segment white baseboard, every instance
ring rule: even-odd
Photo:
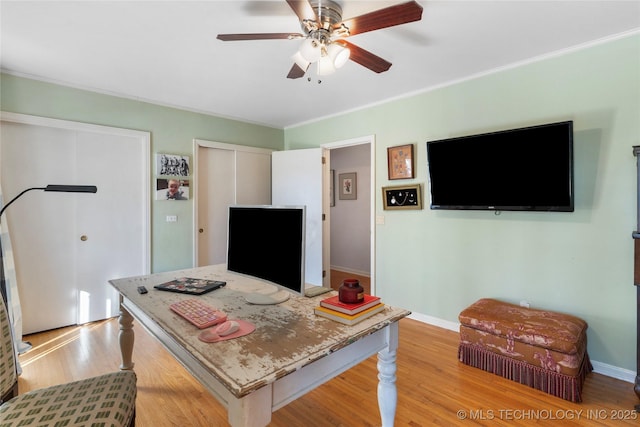
[[[593,360],[591,360],[594,369],[593,372],[627,382],[631,383],[635,383],[636,372],[604,363]],[[445,320],[430,316],[417,313],[412,313],[409,318],[428,324],[456,332],[459,332],[460,323]]]
[[[594,372],[607,376],[631,383],[635,383],[636,373],[630,370],[618,367],[600,362],[592,360],[592,364],[594,368]]]
[[[335,270],[340,271],[346,273],[353,274],[366,277],[370,277],[370,272],[368,271],[360,271],[346,267],[336,266],[330,266],[331,270]]]
[[[454,322],[448,321],[434,317],[417,313],[413,313],[407,317],[424,323],[450,330],[455,332],[459,332],[459,328],[460,324],[458,322]]]

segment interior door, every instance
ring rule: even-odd
[[[198,232],[197,237],[197,266],[215,265],[226,262],[226,238],[227,206],[235,203],[235,155],[233,150],[219,149],[207,147],[199,147],[196,166],[197,216]]]
[[[23,318],[23,332],[30,333],[111,317],[118,314],[118,299],[107,280],[119,277],[149,273],[148,204],[149,151],[148,138],[124,135],[128,132],[93,131],[2,121],[2,184],[6,197],[11,197],[27,187],[43,187],[49,184],[77,184],[96,185],[99,191],[94,194],[31,192],[5,212],[12,237]]]
[[[78,324],[116,316],[119,312],[119,293],[106,281],[110,279],[140,275],[145,263],[144,239],[139,238],[141,225],[145,223],[144,211],[140,210],[140,200],[147,200],[142,185],[148,177],[139,163],[144,156],[143,148],[130,138],[116,135],[77,132],[76,154],[78,161],[76,170],[78,182],[85,182],[98,186],[98,192],[76,202],[76,227],[74,236],[76,252],[76,283],[78,295]]]
[[[323,181],[326,174],[322,148],[307,149],[272,152],[272,205],[305,205],[306,207],[305,279],[308,284],[331,286],[326,281],[328,274],[323,274],[323,270],[328,273],[329,268],[323,264],[329,261],[323,258]]]
[[[75,324],[77,316],[77,291],[75,287],[75,246],[76,200],[81,199],[86,200],[93,194],[50,193],[33,191],[25,195],[4,212],[3,217],[7,218],[13,247],[16,277],[19,288],[23,322],[23,332],[28,333]],[[5,201],[9,200],[23,190],[32,187],[43,187],[49,184],[76,184],[75,170],[64,167],[74,156],[74,141],[69,138],[69,131],[14,123],[2,122],[2,163],[0,167]],[[20,169],[8,165],[21,165]],[[31,153],[39,153],[34,158]],[[46,179],[40,178],[41,173]]]

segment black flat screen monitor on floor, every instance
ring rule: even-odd
[[[303,296],[305,291],[305,224],[306,210],[304,206],[283,206],[258,205],[254,206],[233,206],[229,207],[227,253],[227,270],[251,276],[268,281],[289,292]]]

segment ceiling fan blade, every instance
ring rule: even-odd
[[[339,40],[337,43],[341,44],[350,49],[350,55],[349,59],[377,73],[381,73],[386,71],[390,68],[392,64],[384,59],[364,49],[344,40]]]
[[[306,69],[302,69],[301,67],[294,63],[287,76],[287,78],[294,79],[300,78],[304,76],[306,72]]]
[[[318,21],[317,15],[315,11],[311,5],[308,0],[287,0],[287,2],[291,8],[296,14],[301,21],[307,20]]]
[[[338,30],[343,25],[347,27],[349,31],[349,35],[359,34],[375,30],[403,24],[421,20],[423,7],[415,1],[408,1],[410,2],[392,6],[343,21],[333,27]]]
[[[304,35],[297,33],[249,33],[247,34],[218,34],[217,39],[224,41],[237,41],[258,40],[281,39],[295,39],[304,38]]]

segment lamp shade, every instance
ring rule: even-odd
[[[292,60],[303,70],[307,70],[308,66],[309,66],[310,62],[305,59],[300,52],[301,51],[297,51],[292,57]]]
[[[332,59],[333,64],[335,68],[339,68],[343,66],[348,60],[350,56],[350,50],[347,48],[336,43],[333,43],[328,46],[327,51],[328,56]]]
[[[299,51],[302,57],[310,63],[315,62],[319,60],[321,56],[321,45],[319,41],[314,39],[306,39],[302,44]]]
[[[330,56],[326,55],[321,58],[318,62],[318,66],[317,75],[323,76],[331,74],[335,72],[336,68],[332,59]]]

